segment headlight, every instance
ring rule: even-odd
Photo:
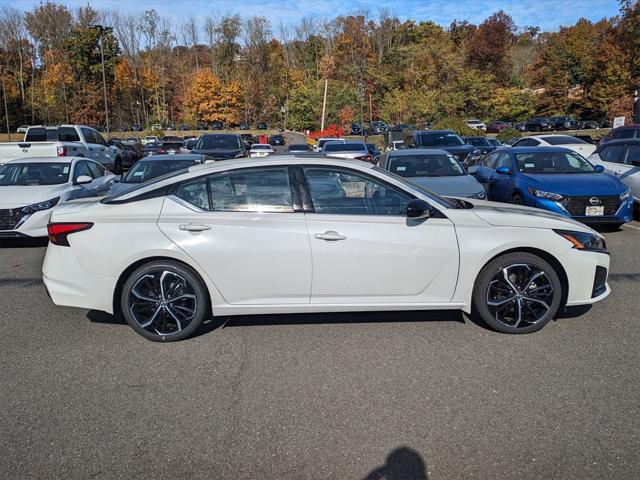
[[[486,192],[487,191],[483,190],[471,196],[470,197],[470,198],[483,199],[487,198],[486,197]]]
[[[554,230],[554,232],[560,235],[573,244],[573,248],[581,250],[600,251],[606,251],[606,245],[604,239],[598,235],[591,234],[591,233],[571,231],[559,230]]]
[[[58,197],[42,202],[30,205],[22,208],[19,215],[30,215],[38,211],[46,210],[54,207],[59,201],[60,197]]]
[[[562,195],[550,192],[539,190],[530,187],[527,189],[530,194],[539,198],[543,198],[548,199],[555,201],[559,201],[563,200],[563,196]]]
[[[629,198],[630,194],[630,189],[628,189],[619,196],[621,200],[625,200],[625,199]]]

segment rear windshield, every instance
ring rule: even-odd
[[[0,186],[29,186],[52,185],[62,184],[67,182],[69,178],[70,167],[70,163],[9,163],[0,168]]]
[[[353,151],[367,151],[367,147],[363,144],[353,143],[331,142],[323,146],[323,151],[328,151],[326,152],[334,151],[334,152],[338,151],[342,152]]]
[[[201,137],[195,148],[198,149],[219,149],[236,150],[241,148],[239,137],[234,135],[206,135]]]
[[[198,163],[194,160],[159,160],[157,161],[147,161],[137,162],[129,171],[123,181],[123,183],[141,183],[151,179],[159,177],[168,173],[187,168]]]
[[[437,146],[457,146],[465,144],[461,137],[454,133],[420,133],[420,146],[434,147]]]
[[[456,176],[465,175],[466,173],[464,169],[452,155],[436,154],[438,155],[405,155],[389,158],[388,169],[392,172],[403,177],[433,177]]]
[[[25,136],[25,141],[32,142],[50,141],[73,142],[79,142],[80,139],[74,127],[55,127],[51,128],[39,127],[30,127]]]
[[[255,144],[251,146],[251,150],[270,150],[272,149],[270,145],[261,145]]]
[[[336,139],[322,139],[317,141],[317,147],[320,149],[322,149],[324,145],[328,142],[337,142],[344,143],[344,140]]]
[[[567,135],[556,135],[552,136],[542,137],[540,138],[551,145],[557,145],[578,144],[586,144],[588,143],[576,137],[571,136]]]

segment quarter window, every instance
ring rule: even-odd
[[[308,184],[313,204],[316,213],[331,214],[382,215],[403,215],[411,199],[409,195],[376,180],[350,171],[321,168],[305,168],[304,173]]]

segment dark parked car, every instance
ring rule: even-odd
[[[174,154],[181,153],[183,144],[183,140],[170,140],[168,141],[163,141],[160,148],[157,153],[160,154]]]
[[[398,124],[391,126],[388,131],[395,132],[402,132],[406,130],[409,130],[413,128],[411,125],[405,124]]]
[[[116,148],[120,150],[120,158],[115,160],[114,169],[115,173],[121,173],[123,168],[129,168],[136,160],[135,153],[132,148],[128,149],[126,147],[121,141],[112,138],[107,141],[107,144]]]
[[[208,130],[209,128],[206,122],[200,121],[196,123],[196,129],[199,130]]]
[[[583,120],[578,122],[578,128],[581,129],[596,129],[600,128],[600,126],[598,122],[594,120]]]
[[[489,133],[498,133],[504,129],[508,128],[512,128],[510,124],[502,121],[496,120],[489,122],[486,127],[486,132]]]
[[[121,140],[122,144],[129,148],[133,149],[135,156],[135,160],[138,160],[144,156],[143,151],[143,146],[139,138],[135,137],[129,137]]]
[[[162,146],[162,143],[158,142],[149,142],[143,145],[143,156],[148,156],[153,155],[158,153]]]
[[[308,144],[304,143],[305,144],[289,144],[288,149],[287,147],[287,152],[294,153],[299,153],[310,152],[313,150],[312,149]]]
[[[196,143],[197,145],[198,138],[189,138],[191,139],[186,139],[183,144],[183,148],[184,148],[190,151],[194,149],[192,148],[195,148]]]
[[[267,124],[264,122],[260,122],[256,124],[256,129],[261,130],[266,130],[267,128]]]
[[[281,146],[285,145],[285,140],[284,136],[279,134],[276,134],[269,137],[268,143],[273,146]]]
[[[474,146],[468,144],[458,135],[452,130],[431,130],[427,131],[416,131],[409,135],[405,136],[404,143],[408,148],[432,148],[445,150],[450,153],[461,163],[468,165],[474,164],[482,155],[481,151]]]
[[[526,126],[526,122],[518,122],[512,127],[515,129],[519,131],[520,132],[526,132],[527,130]]]
[[[525,123],[525,127],[527,131],[536,132],[550,131],[554,128],[552,124],[547,117],[532,117]]]
[[[375,121],[371,122],[367,133],[370,135],[380,135],[386,133],[389,129],[388,125],[385,122],[381,121]]]
[[[223,160],[235,158],[241,158],[246,156],[246,152],[245,145],[240,136],[236,134],[204,134],[199,139],[195,147],[191,152],[209,156],[216,160]]]
[[[376,144],[370,143],[366,143],[367,149],[374,160],[381,155],[381,151]]]
[[[463,139],[466,143],[473,146],[477,149],[484,155],[496,149],[498,147],[491,144],[488,138],[483,136],[464,136]]]
[[[212,121],[210,124],[211,129],[214,130],[221,130],[225,127],[224,126],[223,122],[219,121]]]
[[[134,123],[132,126],[132,131],[142,131],[142,127],[141,124],[137,123]]]
[[[358,123],[352,123],[351,126],[351,130],[350,135],[361,135],[363,134],[363,130],[361,125]]]
[[[640,124],[635,124],[616,128],[607,133],[607,135],[600,140],[600,144],[606,143],[612,140],[640,138]]]
[[[180,124],[179,130],[182,131],[188,131],[190,129],[188,125],[184,124],[182,124],[181,126]]]
[[[250,128],[250,127],[249,123],[245,122],[243,122],[239,124],[239,129],[244,130],[249,130]]]
[[[551,124],[553,130],[574,130],[578,128],[578,123],[570,116],[553,116],[548,119]]]

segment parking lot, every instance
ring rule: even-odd
[[[612,254],[611,296],[587,311],[570,311],[538,333],[520,336],[493,333],[455,312],[425,312],[291,315],[222,318],[190,340],[163,345],[144,340],[119,319],[101,313],[54,306],[47,297],[39,274],[45,248],[39,243],[4,243],[0,251],[0,360],[0,426],[0,470],[5,478],[246,478],[386,478],[390,479],[493,478],[634,478],[640,470],[640,412],[638,298],[640,279],[640,222],[605,234]]]

